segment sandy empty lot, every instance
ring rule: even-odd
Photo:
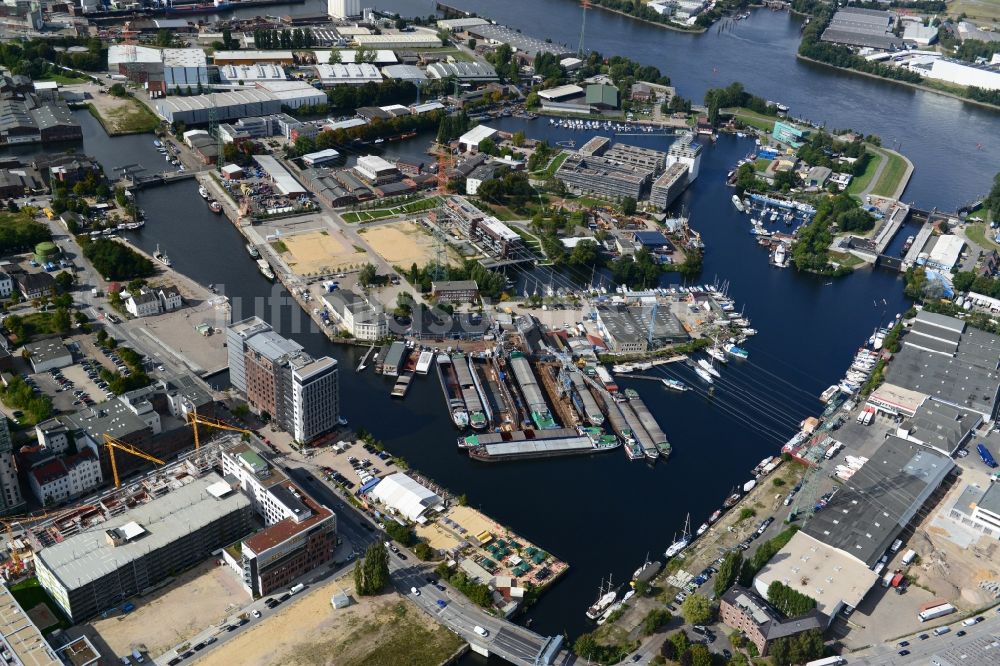
[[[318,666],[332,664],[339,666],[436,666],[457,650],[463,643],[458,637],[435,623],[397,593],[387,592],[375,597],[358,597],[354,592],[352,576],[347,575],[310,592],[292,605],[279,607],[275,614],[220,649],[210,652],[196,663],[200,666],[232,666],[235,655],[242,666],[281,664],[285,666]],[[331,596],[341,588],[352,597],[352,605],[336,611],[330,603]]]
[[[116,655],[125,654],[138,645],[143,645],[150,655],[160,654],[209,626],[216,625],[233,610],[249,602],[250,596],[241,588],[231,569],[216,565],[212,559],[185,573],[163,591],[147,598],[138,597],[130,600],[137,608],[126,616],[117,614],[82,625],[83,631],[90,636],[98,635],[100,641],[112,649]]]
[[[415,262],[419,267],[437,259],[437,243],[433,237],[414,222],[408,221],[360,229],[359,231],[374,250],[389,263],[407,268]],[[458,264],[450,250],[445,255],[449,263]]]
[[[344,271],[353,266],[357,266],[366,262],[366,254],[355,250],[351,245],[325,231],[309,231],[301,234],[282,236],[280,240],[288,250],[280,255],[290,269],[298,275]],[[271,246],[278,252],[282,249],[276,240]]]

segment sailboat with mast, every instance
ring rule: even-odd
[[[665,553],[666,558],[670,558],[677,555],[685,549],[691,543],[690,519],[690,515],[688,513],[682,533],[681,538],[675,541],[668,548]]]
[[[614,603],[617,597],[617,590],[613,588],[610,574],[607,583],[607,587],[605,590],[603,578],[599,589],[598,598],[595,602],[586,612],[586,617],[591,620],[596,620],[601,617],[606,610]]]

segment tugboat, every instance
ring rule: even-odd
[[[170,260],[168,256],[160,250],[158,243],[155,251],[153,254],[153,258],[168,267],[172,265]]]
[[[248,244],[245,246],[251,258],[255,259],[261,258],[258,249],[252,244]]]
[[[215,200],[211,200],[209,203],[209,207],[212,212],[216,214],[221,214],[223,211],[223,207],[219,202]]]
[[[199,194],[203,199],[208,200],[210,197],[209,193],[204,186],[199,186],[198,191]]]

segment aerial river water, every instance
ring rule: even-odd
[[[865,269],[838,281],[772,268],[747,231],[748,221],[734,210],[723,177],[752,145],[726,135],[705,149],[700,177],[679,201],[708,246],[701,282],[723,281],[761,334],[749,342],[750,361],[730,364],[713,399],[697,393],[671,394],[651,382],[623,382],[639,390],[673,444],[674,456],[655,467],[629,462],[621,451],[598,457],[488,465],[474,463],[455,451],[455,433],[443,408],[436,381],[419,380],[403,402],[390,400],[391,380],[353,373],[359,352],[330,345],[322,335],[310,332],[306,316],[292,304],[275,308],[264,298],[277,292],[258,273],[233,225],[208,211],[191,182],[147,190],[140,200],[150,222],[133,240],[150,251],[158,242],[180,271],[201,282],[219,284],[242,316],[258,313],[315,354],[328,354],[342,361],[342,408],[353,424],[371,430],[392,451],[492,516],[570,563],[572,570],[527,613],[534,629],[547,634],[568,632],[572,638],[589,629],[582,612],[594,599],[601,578],[610,574],[623,583],[647,555],[661,554],[690,511],[694,525],[705,519],[764,455],[773,453],[796,429],[799,420],[822,410],[816,395],[841,376],[855,350],[878,325],[907,307],[899,275]],[[903,199],[949,210],[985,192],[1000,166],[1000,115],[949,98],[802,63],[795,60],[800,19],[760,9],[728,31],[712,29],[699,37],[667,31],[594,9],[587,18],[587,47],[609,55],[618,53],[660,67],[684,96],[700,101],[705,89],[741,80],[748,90],[789,105],[793,114],[835,127],[880,134],[887,146],[898,147],[917,167]],[[576,45],[579,36],[580,8],[567,0],[451,1],[539,37]],[[78,113],[85,132],[82,150],[100,159],[107,170],[128,163],[161,161],[148,136],[109,139],[88,114]],[[553,140],[569,138],[543,121],[503,120],[499,127]],[[378,6],[408,15],[433,13],[433,4],[423,1],[395,0]],[[267,13],[319,14],[325,3],[314,0]],[[421,139],[388,148],[414,157],[426,146]],[[671,138],[629,137],[622,140],[665,149]]]

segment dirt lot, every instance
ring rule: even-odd
[[[107,132],[112,135],[121,134],[139,133],[151,131],[159,125],[159,120],[146,105],[137,99],[131,97],[119,98],[104,92],[99,92],[97,86],[93,84],[72,85],[73,90],[84,91],[89,94],[87,101],[99,117]],[[138,96],[144,93],[135,91]]]
[[[336,238],[325,231],[316,230],[294,235],[285,235],[278,241],[272,242],[271,246],[294,273],[300,275],[346,271],[351,267],[358,266],[366,262],[366,254],[357,250],[340,238]]]
[[[397,223],[359,229],[374,250],[389,263],[407,268],[414,263],[420,266],[437,259],[437,244],[433,236],[427,233],[414,222],[401,222]],[[449,263],[458,263],[449,251],[447,255]]]
[[[141,643],[150,654],[159,654],[225,618],[231,609],[249,602],[249,596],[241,587],[229,567],[216,566],[214,558],[183,574],[163,591],[148,598],[135,598],[131,600],[138,607],[127,615],[115,615],[75,627],[70,632],[74,636],[84,633],[110,649],[116,655],[124,654]]]
[[[458,637],[435,623],[396,593],[386,593],[376,597],[355,596],[351,576],[327,584],[282,610],[244,634],[196,662],[200,666],[231,666],[234,655],[239,655],[239,663],[244,666],[277,664],[311,666],[334,664],[338,666],[431,666],[441,663],[463,644]],[[331,596],[341,588],[351,596],[353,603],[347,608],[335,611],[330,604]]]

